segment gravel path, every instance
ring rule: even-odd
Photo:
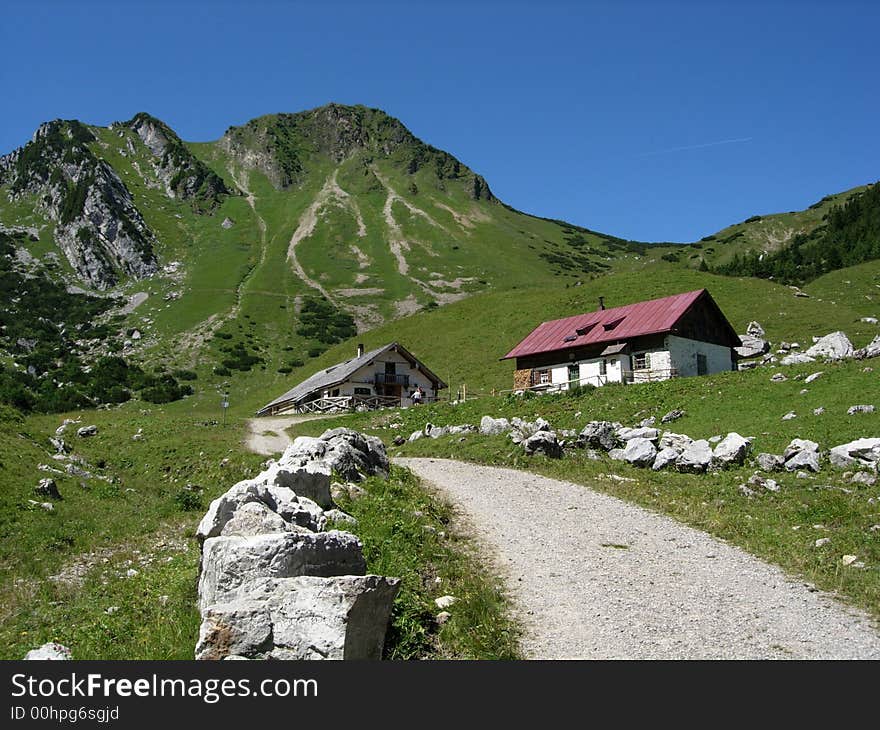
[[[245,444],[247,449],[255,453],[268,456],[274,456],[283,452],[292,441],[285,431],[291,426],[305,421],[330,418],[325,414],[303,414],[299,415],[274,417],[262,417],[249,419],[248,424],[249,429]]]
[[[538,659],[821,659],[880,658],[880,634],[871,618],[740,550],[678,522],[582,486],[514,470],[479,466],[441,459],[395,459],[395,463],[407,467],[454,504],[489,552],[508,588],[516,617],[524,628],[523,647],[526,657]]]

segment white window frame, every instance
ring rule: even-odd
[[[634,371],[651,370],[651,352],[635,353],[632,360]],[[640,365],[640,361],[643,363]]]

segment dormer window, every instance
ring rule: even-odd
[[[626,317],[621,317],[617,319],[602,324],[605,331],[610,331],[616,328]]]
[[[595,323],[591,323],[582,327],[577,328],[576,331],[577,336],[584,336],[590,333],[596,325]]]

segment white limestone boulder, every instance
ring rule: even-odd
[[[710,467],[713,457],[713,452],[711,446],[708,441],[704,439],[700,439],[692,442],[685,448],[676,460],[676,467],[678,471],[688,473],[703,473]]]
[[[326,576],[347,575],[364,575],[366,568],[360,540],[350,533],[339,531],[316,533],[298,531],[248,536],[223,536],[210,538],[204,541],[198,588],[200,609],[223,600],[226,595],[236,590],[245,583],[260,577],[294,577],[302,575]]]
[[[880,462],[880,438],[862,438],[831,448],[829,454],[829,459],[833,465],[841,468],[858,467],[865,467],[876,471]]]
[[[717,444],[713,452],[713,462],[717,465],[724,467],[743,464],[751,449],[751,439],[742,436],[735,432],[730,432]]]
[[[511,425],[509,420],[505,418],[500,418],[496,419],[487,415],[481,418],[479,429],[479,433],[483,435],[499,435],[507,432],[511,430]]]
[[[305,576],[279,579],[267,578],[252,581],[236,594],[230,594],[227,601],[203,609],[196,659],[222,659],[232,655],[254,659],[299,660],[376,660],[381,658],[390,614],[400,583],[399,579],[370,575],[362,576],[347,575],[334,577]]]
[[[822,337],[806,350],[805,355],[814,359],[823,358],[827,360],[840,360],[852,357],[854,353],[854,349],[852,344],[846,335],[841,331],[837,331]]]

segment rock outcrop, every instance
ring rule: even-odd
[[[356,525],[355,519],[332,507],[330,480],[332,470],[360,479],[365,474],[386,474],[389,465],[382,442],[348,429],[333,429],[317,439],[302,438],[290,446],[280,460],[252,479],[241,481],[211,503],[196,532],[202,546],[198,591],[202,622],[195,652],[197,659],[380,659],[390,614],[400,580],[367,574],[362,545],[357,536],[342,530],[323,531],[329,519]]]
[[[118,283],[122,277],[145,278],[159,271],[154,249],[156,237],[134,204],[131,194],[114,169],[94,154],[88,145],[96,139],[91,131],[79,122],[56,120],[40,126],[29,143],[0,159],[0,183],[9,184],[11,196],[32,195],[38,202],[39,209],[55,224],[54,239],[78,275],[89,285],[98,289],[107,289]]]

